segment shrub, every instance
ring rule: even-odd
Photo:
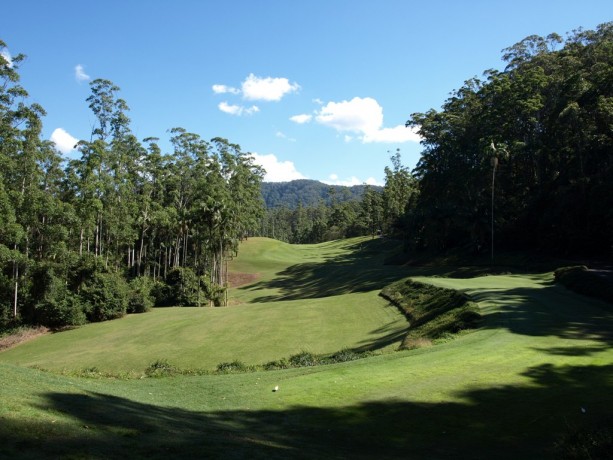
[[[395,305],[406,315],[410,324],[409,331],[400,347],[402,349],[409,349],[424,345],[419,339],[423,339],[428,341],[440,339],[467,329],[476,328],[481,318],[478,305],[470,300],[466,294],[452,289],[446,289],[414,281],[410,279],[405,279],[392,284],[386,287],[381,291],[381,295]]]
[[[241,361],[236,360],[231,362],[225,362],[218,364],[217,369],[216,369],[218,373],[224,373],[245,372],[251,369]]]
[[[174,298],[173,293],[173,289],[162,281],[154,281],[151,286],[151,291],[150,291],[154,301],[154,306],[161,307],[172,306]]]
[[[32,324],[38,324],[54,328],[66,326],[72,326],[84,324],[86,319],[81,298],[70,290],[63,279],[55,274],[62,271],[62,267],[49,263],[42,263],[33,268],[30,277],[33,281],[29,287],[29,300],[21,311],[25,320]]]
[[[170,364],[167,360],[163,359],[159,359],[151,363],[145,370],[145,375],[148,377],[163,377],[176,375],[178,373],[178,369],[174,366]]]
[[[601,299],[613,304],[613,278],[608,278],[588,269],[586,266],[580,266],[573,266],[557,268],[554,272],[554,280],[564,285],[569,289],[581,294]]]
[[[283,359],[268,362],[263,365],[264,370],[274,370],[287,369],[291,367],[290,363],[289,362],[286,358],[281,358]]]
[[[364,353],[360,353],[347,348],[345,348],[335,353],[328,358],[328,362],[335,363],[351,361],[359,359],[363,357]]]
[[[291,356],[290,355],[289,361],[290,365],[294,367],[303,367],[314,366],[319,364],[319,358],[315,355],[307,351],[303,351],[299,353]]]
[[[86,304],[86,310],[87,318],[93,322],[98,322],[121,317],[126,314],[129,297],[128,285],[124,279],[118,274],[97,272],[92,277],[85,285],[80,293]]]
[[[129,293],[127,311],[129,313],[141,313],[150,311],[154,304],[155,300],[152,294],[153,281],[147,277],[137,277],[129,282]]]
[[[180,268],[175,268],[170,271],[166,279],[166,282],[170,289],[169,294],[170,304],[180,306],[193,306],[198,305],[201,300],[205,300],[199,297],[200,292],[199,282],[199,278],[192,269],[184,267]]]

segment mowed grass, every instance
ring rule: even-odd
[[[329,296],[303,299],[283,300],[287,296],[281,292],[301,283],[304,279],[287,279],[277,286],[265,287],[260,283],[268,283],[279,273],[305,262],[319,264],[349,253],[347,248],[363,243],[362,239],[318,245],[293,246],[269,239],[255,238],[243,244],[239,257],[231,266],[232,271],[258,273],[257,287],[237,287],[229,292],[233,306],[225,308],[160,308],[146,314],[128,316],[123,319],[89,325],[69,331],[48,335],[1,353],[0,362],[51,370],[72,372],[93,368],[106,373],[140,373],[155,360],[166,360],[178,368],[213,370],[220,363],[239,360],[248,365],[262,364],[305,351],[317,354],[328,354],[347,348],[359,351],[396,349],[403,338],[408,323],[400,313],[377,295],[377,291],[345,292]],[[354,270],[359,270],[360,262],[349,265],[340,265],[345,278]],[[275,297],[271,301],[261,302],[253,299],[263,296]],[[322,286],[334,280],[321,279]]]
[[[613,403],[613,315],[602,302],[577,295],[553,283],[549,274],[494,276],[465,279],[415,277],[420,281],[465,291],[478,302],[484,317],[482,329],[433,347],[379,355],[353,362],[309,368],[239,374],[133,380],[72,378],[0,363],[0,457],[13,458],[227,458],[310,458],[531,459],[558,458],[565,453],[564,435],[585,429],[593,433],[610,426]],[[305,295],[309,301],[320,301],[313,286],[318,274],[338,273],[336,281],[321,278],[322,292],[368,296],[350,283],[339,268],[357,261],[342,251],[317,266],[306,260],[299,266],[270,268],[269,277],[239,291],[253,300],[245,308],[263,307],[295,301],[264,301],[272,298]],[[294,272],[306,275],[293,289],[284,284]],[[607,458],[592,448],[576,458]],[[373,263],[375,255],[358,246],[352,249]],[[385,280],[394,276],[382,267],[377,274]],[[364,273],[374,273],[375,266],[363,265]],[[379,285],[379,278],[361,284],[369,286]]]

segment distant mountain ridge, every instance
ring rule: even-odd
[[[285,207],[294,209],[300,205],[305,206],[315,206],[322,202],[328,205],[332,203],[332,195],[339,202],[355,200],[360,200],[365,192],[366,185],[345,186],[325,184],[316,180],[301,179],[288,182],[263,182],[261,189],[263,198],[267,208]],[[384,187],[376,186],[369,186],[373,189],[382,190]]]

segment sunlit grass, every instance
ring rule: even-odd
[[[136,380],[90,379],[62,376],[0,363],[0,440],[7,458],[105,458],[123,456],[134,458],[467,458],[557,458],[556,443],[563,435],[576,429],[607,428],[613,405],[613,315],[602,302],[577,295],[551,282],[551,273],[536,275],[513,275],[460,279],[417,277],[419,281],[464,291],[478,302],[484,324],[476,331],[431,347],[385,354],[340,364],[286,370],[223,375],[182,376]],[[161,340],[167,350],[184,347],[195,336],[199,326],[203,330],[222,320],[207,313],[233,314],[232,321],[249,323],[244,330],[262,328],[243,345],[220,342],[219,349],[231,348],[257,360],[259,349],[279,348],[279,356],[289,356],[293,351],[283,339],[291,335],[281,327],[284,314],[297,313],[305,322],[292,327],[300,335],[316,334],[332,348],[342,344],[326,337],[348,333],[325,328],[325,321],[340,327],[333,311],[341,298],[346,300],[344,322],[368,321],[359,316],[347,317],[347,311],[371,305],[373,311],[393,312],[377,299],[377,290],[352,293],[347,279],[321,280],[327,292],[344,292],[334,297],[315,297],[312,282],[299,284],[298,291],[312,296],[302,300],[255,301],[261,297],[288,296],[289,276],[276,285],[277,273],[302,273],[314,277],[327,271],[305,264],[306,270],[286,271],[291,264],[302,264],[307,254],[322,261],[347,255],[339,242],[324,247],[332,256],[328,258],[314,246],[300,256],[303,249],[279,246],[266,256],[265,242],[253,250],[254,259],[239,261],[246,272],[259,263],[264,282],[257,290],[240,290],[254,302],[226,309],[166,309],[104,325],[109,331],[90,329],[109,339],[123,321],[130,333],[125,351],[138,356]],[[56,335],[67,339],[55,349],[42,338],[0,354],[0,362],[7,363],[18,349],[40,344],[60,359],[62,352],[74,359],[87,351],[74,335],[87,328]],[[309,317],[308,309],[326,311],[329,316]],[[235,329],[232,335],[238,343],[246,335]],[[270,325],[257,325],[257,316],[263,316]],[[113,350],[117,364],[122,362],[121,351]],[[207,321],[195,322],[192,315],[204,315]],[[158,328],[160,336],[142,337]],[[150,320],[156,327],[139,329]],[[183,350],[186,357],[198,350]],[[270,257],[264,264],[255,258]]]

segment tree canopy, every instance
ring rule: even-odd
[[[446,100],[441,109],[412,114],[406,125],[417,127],[422,138],[423,152],[414,173],[419,185],[419,194],[415,203],[405,214],[414,246],[442,250],[454,247],[466,247],[478,251],[488,250],[494,231],[497,245],[510,249],[534,249],[570,255],[612,255],[613,247],[613,23],[605,23],[593,31],[575,30],[564,41],[557,33],[545,37],[531,36],[505,50],[503,56],[507,64],[505,71],[487,70],[483,79],[473,78],[467,81]]]
[[[0,56],[0,325],[20,321],[56,326],[115,318],[129,311],[145,311],[156,299],[158,303],[185,304],[222,304],[227,281],[226,263],[238,250],[238,243],[257,227],[263,210],[260,187],[264,172],[241,147],[217,136],[209,141],[182,128],[169,129],[172,152],[162,153],[155,136],[139,141],[131,131],[128,104],[119,97],[120,88],[107,79],[96,79],[91,82],[91,95],[86,99],[96,119],[90,139],[78,141],[76,158],[64,159],[53,143],[41,139],[43,108],[34,103],[29,103],[28,94],[19,84],[19,67],[24,55],[14,56],[10,62]]]

